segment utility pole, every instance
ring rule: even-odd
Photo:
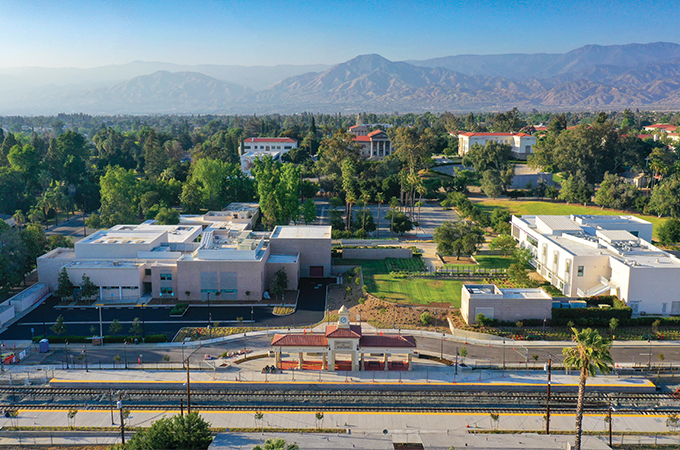
[[[189,358],[187,358],[187,384],[187,414],[191,414],[190,387],[190,371]]]
[[[114,408],[113,401],[113,396],[112,389],[110,389],[110,397],[111,415],[111,420],[112,426],[115,425],[114,416],[114,411],[113,413]]]
[[[122,398],[122,394],[119,394],[119,400],[118,404],[120,416],[121,424],[121,439],[123,447],[124,447],[125,443],[124,428],[124,420],[123,413]]]
[[[609,399],[608,411],[609,433],[609,446],[612,447],[612,415],[611,396]]]
[[[550,433],[550,407],[551,385],[551,358],[549,358],[547,367],[548,369],[547,395],[546,404],[546,434],[549,435]]]

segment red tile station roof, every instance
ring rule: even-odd
[[[360,341],[360,347],[374,347],[372,348],[380,347],[393,348],[397,347],[410,348],[415,348],[416,346],[415,338],[413,336],[393,335],[368,335],[362,337]]]
[[[351,325],[350,328],[340,328],[336,325],[330,325],[326,327],[325,335],[310,332],[302,334],[297,333],[293,334],[275,334],[271,345],[282,347],[328,347],[328,338],[359,339],[359,347],[378,348],[416,348],[415,338],[413,336],[393,335],[362,335],[360,325]]]
[[[350,325],[350,328],[340,328],[336,325],[330,325],[326,327],[325,336],[328,338],[360,338],[362,334],[361,327],[360,325]]]
[[[297,347],[328,347],[328,342],[325,336],[320,334],[313,334],[275,334],[271,345],[274,346]]]
[[[249,143],[296,143],[297,141],[293,139],[289,138],[276,138],[263,137],[259,138],[248,138],[244,140],[244,142]]]

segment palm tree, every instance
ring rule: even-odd
[[[379,239],[380,217],[381,204],[385,201],[385,196],[383,192],[379,192],[377,193],[376,194],[375,199],[378,204],[378,213],[376,223],[377,238]]]
[[[579,331],[575,328],[571,328],[574,335],[573,339],[576,343],[575,347],[564,348],[563,353],[565,357],[563,365],[567,368],[574,368],[580,370],[579,388],[576,413],[575,434],[575,444],[573,448],[576,450],[581,450],[582,426],[585,388],[588,376],[593,376],[599,371],[604,374],[608,374],[613,363],[610,351],[611,349],[611,341],[601,336],[598,331],[589,328]]]
[[[394,216],[397,208],[399,204],[399,202],[394,196],[390,201],[391,215],[390,236],[391,237],[393,237],[393,230]]]
[[[361,195],[361,199],[363,204],[363,210],[362,227],[365,231],[366,210],[367,205],[370,199],[370,193],[363,191]]]

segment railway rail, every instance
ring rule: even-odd
[[[208,411],[240,411],[258,409],[278,411],[365,411],[388,412],[440,412],[475,413],[491,411],[501,413],[544,413],[546,398],[545,393],[511,392],[418,391],[352,390],[258,389],[218,389],[214,390],[191,390],[192,409]],[[181,400],[186,400],[186,391],[182,389],[132,389],[35,387],[0,387],[0,409],[98,409],[109,408],[112,402],[122,397],[127,408],[133,410],[157,410],[178,409]],[[614,395],[592,392],[586,395],[585,404],[586,412],[594,413],[606,411],[610,401],[619,413],[655,414],[664,415],[680,412],[680,400],[669,393],[623,393]],[[553,393],[551,397],[551,410],[555,413],[570,413],[574,411],[578,395],[571,393]]]

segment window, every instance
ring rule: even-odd
[[[150,276],[151,274],[151,269],[147,269],[149,268],[145,269],[145,276]]]
[[[172,279],[172,274],[170,273],[161,273],[160,276],[160,280],[163,281],[171,281]]]
[[[173,295],[173,289],[170,287],[161,287],[160,289],[160,293],[163,295]]]
[[[637,231],[630,231],[630,232],[633,236],[638,237],[639,232]]]
[[[579,277],[583,277],[584,273],[584,266],[578,266],[577,271],[577,276]]]
[[[527,236],[527,242],[532,245],[532,246],[537,247],[538,243],[538,241],[534,238],[530,236]]]

